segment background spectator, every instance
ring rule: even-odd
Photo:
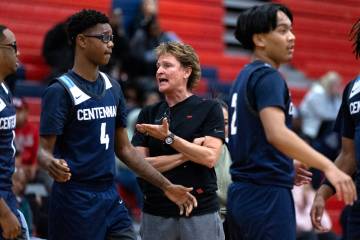
[[[300,106],[300,112],[302,120],[302,131],[304,136],[309,142],[311,146],[332,160],[334,161],[339,152],[340,146],[340,138],[339,134],[333,131],[333,129],[336,118],[341,102],[341,76],[337,73],[333,71],[330,71],[323,76],[319,81],[313,84],[313,85],[305,96]],[[315,189],[317,189],[322,179],[322,175],[319,170],[312,169],[313,175],[313,179],[312,183]]]
[[[73,64],[73,52],[67,39],[66,26],[66,22],[61,22],[57,24],[46,33],[42,49],[42,56],[44,57],[45,61],[50,67],[50,73],[43,81],[48,82],[54,78],[59,76],[63,73],[67,72],[71,68]]]
[[[179,41],[179,38],[173,33],[165,32],[161,29],[160,25],[156,16],[152,16],[144,25],[144,26],[138,29],[135,34],[131,40],[130,46],[131,50],[131,55],[134,61],[134,70],[131,75],[135,78],[143,77],[148,78],[144,82],[144,88],[149,90],[156,89],[156,85],[154,80],[154,76],[156,72],[156,55],[154,50],[160,43],[164,42],[175,41]]]
[[[37,169],[37,154],[39,143],[39,133],[38,126],[28,120],[28,105],[24,98],[14,98],[13,100],[16,110],[16,115],[15,144],[17,149],[20,153],[20,157],[21,161],[19,164],[24,170],[27,180],[28,181],[32,181],[35,177]]]
[[[158,15],[158,6],[156,0],[142,0],[138,13],[135,17],[135,18],[132,24],[129,29],[129,36],[132,37],[139,28],[141,28],[146,25],[146,24],[149,20],[151,18]]]

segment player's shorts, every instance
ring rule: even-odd
[[[295,212],[292,194],[290,189],[286,188],[268,185],[260,185],[249,183],[241,183],[237,182],[230,185],[228,192],[228,212],[227,217],[231,239],[244,240],[296,240],[296,227]]]
[[[135,240],[136,238],[128,212],[118,194],[114,185],[105,188],[93,189],[84,188],[73,184],[62,184],[54,183],[50,199],[49,220],[49,240],[94,240],[117,239]]]

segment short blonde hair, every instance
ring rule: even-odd
[[[156,49],[157,59],[162,55],[166,54],[170,54],[176,58],[180,63],[182,67],[187,68],[191,68],[191,73],[188,79],[187,85],[187,89],[192,90],[196,87],[201,77],[201,70],[199,58],[194,49],[189,45],[183,43],[177,42],[166,42],[160,44]]]

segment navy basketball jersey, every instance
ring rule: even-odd
[[[360,166],[360,134],[359,130],[360,122],[360,76],[349,83],[346,87],[343,94],[342,102],[337,118],[335,126],[335,130],[340,133],[342,137],[348,138],[354,140],[355,148],[356,167],[355,180],[357,192],[360,192],[360,176],[359,172]],[[358,199],[351,208],[348,214],[347,229],[347,239],[360,239],[360,231],[359,227],[360,215],[360,202]]]
[[[1,83],[0,88],[0,191],[11,191],[12,182],[11,178],[14,171],[15,157],[15,149],[14,142],[15,134],[14,130],[16,125],[16,112],[15,108],[12,103],[12,96],[7,88],[4,83]]]
[[[293,161],[272,146],[267,141],[263,127],[258,113],[264,108],[269,107],[279,107],[284,111],[286,118],[286,124],[289,128],[291,124],[292,105],[287,86],[285,81],[277,70],[273,68],[268,64],[261,61],[256,61],[246,65],[234,83],[230,92],[231,104],[229,111],[229,148],[233,162],[230,171],[234,182],[240,181],[281,186],[286,187],[292,187],[294,174],[293,165]]]
[[[112,83],[104,73],[100,73],[101,77],[104,82],[104,89],[102,94],[98,96],[94,95],[77,85],[77,82],[73,79],[74,75],[67,73],[57,79],[65,88],[73,103],[71,110],[62,134],[57,136],[57,140],[54,152],[55,157],[66,160],[70,168],[72,174],[71,181],[73,182],[89,184],[100,184],[112,182],[114,175],[115,168],[114,141],[116,125],[117,108],[119,107],[119,100],[116,95],[112,90]]]
[[[349,83],[346,87],[344,91],[342,102],[336,122],[335,129],[337,131],[344,137],[352,139],[355,141],[356,160],[357,168],[360,169],[360,134],[359,130],[360,122],[360,76],[354,80]],[[360,179],[359,170],[356,173],[356,183],[358,191],[360,190]]]

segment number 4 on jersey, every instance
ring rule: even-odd
[[[105,122],[101,124],[100,142],[101,144],[105,144],[105,148],[107,151],[109,144],[109,136],[110,135],[106,134],[106,124]]]

